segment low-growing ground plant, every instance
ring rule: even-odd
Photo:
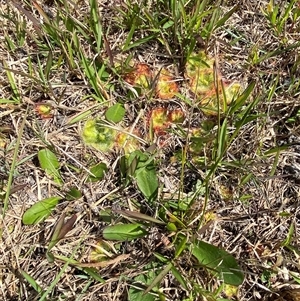
[[[1,32],[0,57],[0,222],[0,297],[7,300],[263,300],[286,284],[299,284],[298,210],[299,180],[298,146],[299,108],[299,2],[295,1],[249,3],[245,0],[236,5],[229,1],[147,1],[123,0],[104,4],[97,0],[77,1],[26,1],[2,3],[0,7]],[[298,295],[289,289],[289,297]]]

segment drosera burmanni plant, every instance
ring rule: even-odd
[[[298,145],[299,109],[297,105],[299,90],[299,1],[267,2],[242,1],[236,5],[231,1],[144,1],[128,0],[103,3],[95,0],[81,1],[8,1],[0,5],[1,36],[0,57],[2,64],[0,75],[0,216],[1,225],[0,269],[3,273],[0,300],[25,300],[158,300],[267,300],[270,290],[273,298],[292,295],[278,290],[287,283],[295,286],[299,282],[297,236],[297,197],[299,190]]]

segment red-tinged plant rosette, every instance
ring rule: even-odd
[[[185,116],[185,115],[182,109],[175,109],[168,112],[168,121],[173,124],[179,124],[184,122]]]
[[[187,60],[185,76],[189,79],[188,89],[196,96],[199,107],[206,115],[216,115],[219,113],[224,113],[227,107],[238,95],[241,91],[241,85],[237,82],[230,82],[223,80],[219,71],[214,69],[214,60],[210,58],[202,51],[202,52],[193,55]]]
[[[41,118],[46,119],[54,118],[52,117],[54,116],[53,109],[52,105],[44,103],[37,103],[35,106],[35,110]]]
[[[141,63],[137,63],[133,68],[133,70],[125,75],[124,80],[129,84],[133,86],[136,86],[141,87],[146,89],[149,88],[150,84],[152,80],[152,72],[150,68],[147,64]]]
[[[159,74],[157,83],[156,87],[156,91],[157,97],[161,99],[166,100],[173,98],[179,90],[178,86],[173,77],[168,70],[164,69],[163,68]]]
[[[140,144],[138,138],[140,136],[138,131],[136,130],[131,133],[130,132],[130,128],[126,129],[125,128],[122,132],[120,131],[117,135],[115,140],[115,144],[116,148],[121,149],[123,149],[125,154],[129,154],[134,151],[139,149],[140,148]]]

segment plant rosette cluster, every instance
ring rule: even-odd
[[[179,124],[184,122],[185,115],[182,109],[166,110],[168,109],[161,107],[157,107],[159,108],[155,108],[149,112],[148,120],[148,124],[150,132],[151,137],[153,132],[156,136],[160,138],[161,144],[160,146],[163,146],[165,142],[170,135],[168,131],[169,128],[174,124]]]
[[[156,93],[157,97],[164,100],[168,100],[174,98],[174,97],[179,91],[178,85],[169,71],[163,68],[159,74],[156,86]]]
[[[45,103],[36,103],[35,106],[35,112],[43,119],[49,119],[53,118],[54,114],[54,107],[53,109],[52,105]]]
[[[123,131],[118,132],[118,133],[115,140],[115,144],[117,148],[119,148],[123,149],[125,154],[129,154],[140,148],[140,144],[138,140],[138,138],[140,135],[138,131],[136,130],[133,131],[131,135],[129,132],[130,132],[130,129],[128,128]]]
[[[226,110],[226,108],[241,91],[241,84],[237,82],[230,82],[222,79],[220,72],[214,68],[214,60],[210,58],[202,51],[200,53],[192,55],[187,61],[185,75],[189,80],[188,89],[196,96],[199,107],[206,115],[217,115],[219,111],[223,114]]]
[[[83,129],[82,136],[84,143],[93,147],[103,152],[107,152],[111,151],[115,148],[124,150],[125,154],[131,153],[133,151],[139,148],[139,143],[138,138],[139,134],[136,130],[131,134],[129,133],[129,129],[124,129],[116,130],[106,126],[98,119],[89,119],[85,124]]]
[[[142,88],[142,95],[151,88],[154,78],[158,78],[157,79],[155,87],[156,97],[164,100],[168,100],[174,98],[176,94],[179,90],[178,86],[171,73],[165,69],[161,69],[156,75],[150,68],[147,64],[141,63],[137,63],[129,73],[124,76],[125,83],[126,82],[134,87]]]
[[[147,64],[141,63],[137,63],[139,64],[135,64],[131,71],[127,73],[126,74],[124,78],[125,81],[129,84],[135,87],[139,87],[145,90],[149,89],[150,85],[152,81],[152,72],[150,68]]]

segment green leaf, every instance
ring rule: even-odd
[[[292,223],[289,228],[289,231],[287,237],[282,241],[281,246],[287,246],[291,244],[293,237],[295,229],[295,227],[293,223]]]
[[[177,245],[176,243],[175,254],[174,258],[178,258],[185,248],[186,246],[187,241],[187,237],[183,235],[182,236],[182,237],[179,243]]]
[[[220,27],[224,25],[226,21],[230,18],[232,14],[236,12],[240,7],[241,6],[237,5],[234,7],[229,11],[221,18],[220,18],[216,24],[215,29]]]
[[[60,164],[55,154],[48,149],[43,149],[38,152],[38,157],[41,168],[51,177],[53,178],[56,183],[61,184],[63,183],[62,179],[58,170],[57,170],[60,166]]]
[[[97,269],[93,268],[85,267],[86,268],[82,268],[82,269],[86,274],[90,276],[95,280],[101,283],[105,283],[105,280],[99,275],[99,271]]]
[[[127,42],[128,39],[126,40],[127,44],[126,42],[127,45],[124,46],[122,50],[125,51],[127,51],[132,48],[137,47],[155,38],[156,35],[154,34],[152,35],[148,35],[145,37],[138,40],[134,42],[130,43]],[[129,34],[128,33],[128,38],[129,37],[129,35],[132,31],[133,28],[133,30],[136,28],[132,27]]]
[[[137,183],[139,189],[148,201],[152,201],[156,199],[158,191],[158,181],[156,173],[155,167],[150,165],[151,166],[146,166],[137,170],[135,175]]]
[[[145,153],[139,150],[137,150],[133,152],[129,155],[127,162],[128,166],[132,164],[132,163],[136,158],[137,162],[136,168],[138,168],[142,166],[144,166],[140,164],[147,162],[147,161],[149,158],[149,156]]]
[[[107,167],[105,163],[100,163],[90,168],[90,172],[95,176],[92,176],[90,175],[87,180],[87,182],[96,182],[103,179],[104,176],[106,171],[107,171]]]
[[[131,153],[126,161],[127,169],[127,173],[129,176],[133,176],[135,174],[136,170],[148,164],[146,164],[146,163],[149,158],[149,156],[139,150],[136,150]]]
[[[174,265],[173,265],[171,269],[172,272],[174,276],[177,280],[182,286],[185,290],[188,290],[188,288],[187,284],[180,271],[176,269]]]
[[[82,196],[82,195],[81,191],[74,187],[72,187],[67,191],[66,195],[66,199],[69,201],[75,200],[81,198]]]
[[[130,288],[128,292],[128,300],[133,301],[154,301],[155,299],[155,295],[151,294],[146,294],[144,293],[145,287],[145,285],[150,285],[151,283],[155,278],[158,274],[156,267],[157,267],[157,263],[153,262],[151,262],[146,266],[144,267],[143,272],[136,277],[135,276],[133,284]]]
[[[153,255],[161,262],[165,264],[169,263],[169,259],[160,254],[156,252],[153,252]]]
[[[73,116],[68,120],[67,124],[70,125],[74,124],[86,118],[87,117],[88,117],[92,114],[92,110],[86,110],[88,111],[81,112]]]
[[[196,257],[200,264],[210,269],[213,274],[215,274],[227,284],[236,286],[241,285],[244,279],[244,276],[234,257],[230,254],[224,250],[212,245],[202,241],[198,241],[192,245],[192,254]]]
[[[124,241],[128,241],[145,236],[148,232],[139,224],[119,224],[115,225],[106,227],[103,231],[103,237],[106,239],[111,240]]]
[[[102,94],[99,88],[98,81],[97,82],[98,77],[96,74],[96,69],[94,65],[88,60],[84,52],[80,47],[79,49],[79,53],[78,55],[80,59],[80,64],[82,68],[81,68],[89,81],[90,84],[94,90],[96,95],[101,99],[102,97],[103,99]]]
[[[228,135],[227,124],[227,119],[225,118],[222,124],[221,128],[219,128],[218,133],[218,143],[217,148],[218,146],[217,153],[217,159],[221,159],[223,155],[227,148]]]
[[[123,118],[125,114],[125,110],[122,104],[118,103],[116,103],[116,104],[109,108],[107,110],[105,114],[106,119],[107,121],[116,123],[120,122]]]
[[[175,223],[171,222],[168,222],[166,226],[166,229],[171,232],[176,232],[177,231],[177,227]]]
[[[43,292],[43,290],[41,286],[35,281],[35,279],[28,274],[23,270],[22,269],[18,269],[18,271],[28,282],[36,292],[41,293]]]
[[[53,263],[55,261],[55,257],[54,257],[53,253],[48,250],[47,250],[46,254],[46,258],[49,263]]]
[[[33,205],[28,209],[27,209],[23,215],[22,220],[23,224],[28,225],[36,224],[45,220],[51,213],[51,212],[62,198],[60,197],[52,197],[45,199],[36,203]]]
[[[48,252],[56,245],[58,241],[65,237],[65,236],[73,227],[77,219],[77,215],[75,214],[70,218],[66,221],[65,220],[65,214],[63,213],[58,221],[55,226],[53,232],[51,239],[48,246],[47,252]]]
[[[163,25],[163,29],[167,29],[173,26],[174,25],[174,21],[170,20],[168,21]]]
[[[144,293],[145,294],[146,294],[152,290],[153,288],[159,284],[171,269],[173,266],[173,265],[170,261],[167,266],[159,273],[147,288]]]
[[[230,106],[229,113],[229,114],[233,114],[234,113],[238,110],[243,106],[244,106],[246,102],[249,98],[250,95],[254,89],[256,84],[253,80],[243,92],[242,94],[237,97],[238,98],[234,100]]]
[[[286,150],[291,146],[287,144],[288,145],[278,146],[277,146],[273,148],[271,148],[262,154],[265,156],[273,155],[281,152]]]

